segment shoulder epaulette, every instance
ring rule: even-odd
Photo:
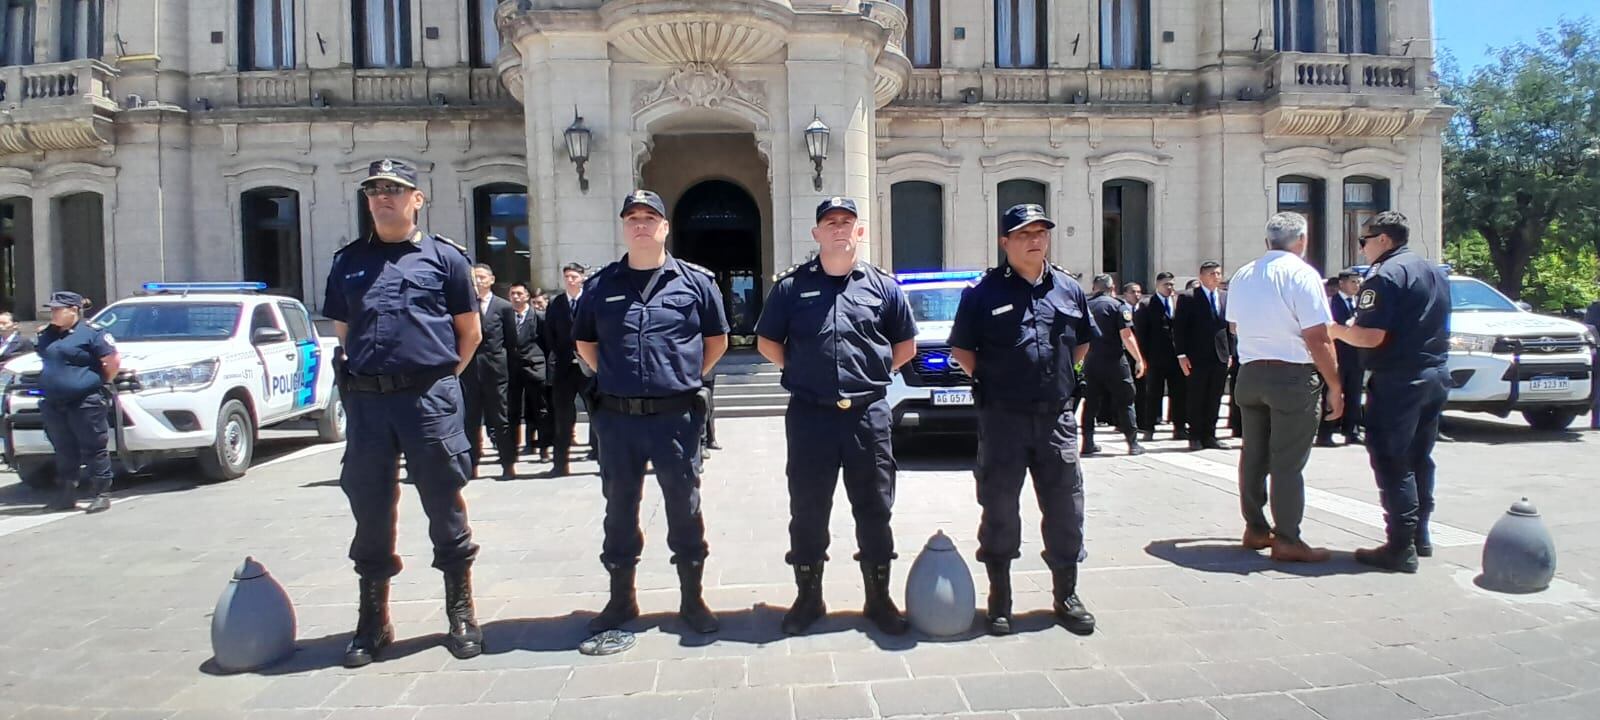
[[[469,255],[468,250],[466,246],[452,239],[442,235],[434,234],[432,236],[435,240],[446,244],[457,249],[464,255]]]
[[[798,263],[774,275],[772,279],[774,283],[778,282],[792,275],[807,263]]]
[[[365,242],[366,238],[359,238],[340,247],[335,251],[334,256],[336,257],[351,248],[363,242]]]
[[[682,259],[678,259],[678,262],[682,265],[701,273],[715,280],[716,278],[716,273],[703,266]]]
[[[895,280],[895,276],[891,273],[869,262],[862,262],[861,264],[877,272],[878,274],[891,280]]]

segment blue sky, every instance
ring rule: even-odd
[[[1587,16],[1600,22],[1600,10],[1594,0],[1434,0],[1435,35],[1439,48],[1451,50],[1465,72],[1492,60],[1486,49],[1503,47],[1520,41],[1533,43],[1540,28],[1554,27],[1562,17],[1575,18]]]

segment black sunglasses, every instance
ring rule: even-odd
[[[364,195],[368,197],[374,197],[387,195],[396,196],[412,189],[404,186],[392,184],[376,184],[365,186],[361,189]]]
[[[1368,241],[1381,236],[1382,233],[1373,234],[1360,236],[1358,240],[1358,246],[1364,248]]]

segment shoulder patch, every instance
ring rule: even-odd
[[[457,249],[464,255],[468,255],[468,250],[466,246],[452,239],[442,235],[434,234],[432,236],[435,240],[446,244]]]
[[[682,265],[705,275],[715,280],[716,276],[716,273],[703,266],[681,259],[677,259],[677,262]]]
[[[110,346],[115,347],[116,343],[114,336],[110,333],[102,333],[104,341]]]
[[[1377,292],[1373,289],[1364,289],[1360,295],[1357,304],[1358,310],[1368,310],[1374,308],[1377,303]]]

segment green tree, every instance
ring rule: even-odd
[[[1571,230],[1597,227],[1600,181],[1600,36],[1590,21],[1564,21],[1557,29],[1540,33],[1537,45],[1520,44],[1500,50],[1496,63],[1479,69],[1467,80],[1446,63],[1443,86],[1445,100],[1459,109],[1444,135],[1445,219],[1447,242],[1475,233],[1484,241],[1501,290],[1513,298],[1520,298],[1531,262],[1543,252],[1557,223]],[[1589,233],[1568,231],[1556,241],[1589,237]]]

